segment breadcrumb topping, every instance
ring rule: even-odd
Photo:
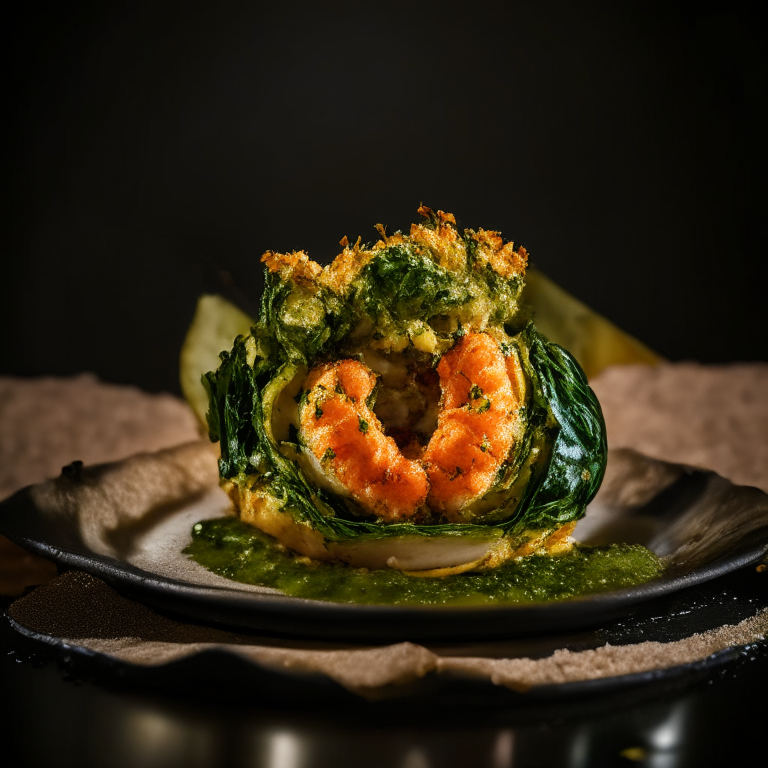
[[[260,260],[266,265],[270,272],[279,272],[281,279],[285,281],[291,280],[305,287],[315,287],[319,276],[323,268],[317,263],[309,258],[305,251],[296,251],[286,254],[282,254],[271,251],[267,251]]]
[[[342,296],[365,266],[383,249],[398,245],[411,244],[428,253],[439,266],[454,273],[466,272],[468,263],[467,242],[474,241],[475,269],[489,267],[505,280],[524,277],[529,254],[522,246],[516,249],[512,241],[505,243],[498,231],[465,229],[463,235],[459,231],[453,214],[421,205],[417,212],[425,218],[422,223],[412,224],[408,236],[399,231],[387,236],[384,224],[375,225],[381,239],[368,248],[362,246],[360,237],[352,246],[345,235],[340,242],[343,249],[333,262],[324,268],[301,251],[283,254],[267,251],[261,258],[271,273],[278,272],[282,280],[291,280],[306,288],[317,290],[320,285]]]

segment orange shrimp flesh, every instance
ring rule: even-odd
[[[403,456],[393,438],[385,435],[381,423],[367,403],[376,383],[376,375],[363,364],[355,360],[349,359],[318,365],[310,372],[304,385],[307,396],[300,413],[301,436],[327,478],[368,511],[385,520],[393,522],[410,518],[425,502],[429,487],[426,473],[419,463]]]
[[[427,503],[434,510],[440,512],[453,522],[461,521],[461,509],[490,489],[502,464],[507,458],[514,443],[514,429],[519,401],[507,370],[507,362],[496,340],[486,333],[469,332],[442,358],[437,368],[442,392],[442,399],[437,428],[430,440],[422,457],[422,463],[426,469],[430,487]]]

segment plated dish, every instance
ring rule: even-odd
[[[422,207],[423,223],[389,237],[379,225],[380,241],[368,247],[342,241],[343,253],[325,269],[300,252],[265,255],[265,288],[260,313],[217,359],[220,367],[204,375],[210,436],[221,445],[217,461],[202,442],[109,466],[65,468],[61,478],[22,491],[0,508],[0,527],[18,542],[65,565],[82,568],[154,605],[201,620],[270,631],[355,638],[510,636],[556,631],[605,621],[650,598],[674,592],[752,562],[765,552],[768,510],[763,492],[733,486],[717,476],[614,451],[609,479],[595,498],[609,458],[601,410],[576,360],[537,331],[521,298],[527,254],[492,231],[459,230],[452,215]],[[600,569],[571,568],[584,550],[572,549],[572,537],[587,544],[644,548],[653,569],[636,560],[607,558]],[[278,572],[291,552],[291,579],[243,578],[243,564],[263,559],[266,571]],[[518,590],[500,577],[536,569],[550,584]],[[414,585],[455,587],[448,601]],[[382,572],[400,578],[378,589]],[[266,543],[246,531],[258,531],[274,538]],[[333,580],[321,567],[335,568]]]
[[[736,486],[714,474],[653,462],[626,450],[610,455],[606,482],[594,502],[593,530],[585,530],[585,540],[599,542],[636,540],[666,559],[667,568],[663,577],[638,587],[551,603],[512,605],[423,607],[407,606],[355,605],[300,599],[224,579],[191,561],[182,552],[196,521],[228,513],[227,497],[217,487],[198,488],[176,505],[149,506],[138,518],[133,507],[126,513],[124,498],[95,497],[91,492],[95,470],[84,469],[78,486],[85,490],[79,498],[71,477],[21,491],[0,505],[0,531],[25,547],[66,567],[77,568],[99,576],[125,594],[189,620],[310,637],[342,637],[352,640],[506,638],[557,632],[597,625],[626,614],[640,603],[685,589],[759,561],[768,553],[768,496],[757,489]],[[190,462],[189,450],[208,451],[202,446],[183,447],[185,466]],[[622,493],[631,486],[635,492],[631,500]]]
[[[370,569],[392,570],[433,578],[499,568],[503,563],[536,554],[557,554],[570,549],[570,533],[602,481],[606,458],[605,428],[600,408],[579,365],[569,353],[540,334],[521,300],[528,254],[493,231],[458,228],[454,215],[420,206],[422,222],[390,235],[378,224],[379,240],[369,245],[342,240],[343,251],[324,269],[302,252],[264,254],[265,282],[260,311],[249,332],[226,345],[216,370],[203,375],[210,402],[207,417],[211,439],[221,443],[220,474],[241,521],[268,534],[290,550],[310,558]]]

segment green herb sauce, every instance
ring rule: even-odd
[[[449,604],[524,603],[557,600],[638,585],[660,576],[663,569],[658,557],[640,545],[613,544],[606,547],[575,546],[569,553],[555,556],[532,556],[516,561],[510,561],[495,569],[434,578],[410,576],[395,570],[369,570],[340,564],[313,561],[294,554],[257,529],[231,516],[197,523],[192,530],[193,542],[183,551],[192,559],[217,574],[236,581],[275,588],[296,597],[348,603],[441,605]]]

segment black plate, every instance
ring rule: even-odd
[[[661,463],[624,450],[611,452],[606,482],[589,510],[577,538],[590,542],[635,541],[645,544],[668,562],[664,577],[638,587],[558,602],[522,605],[426,607],[341,604],[288,597],[271,590],[235,583],[210,573],[181,554],[194,522],[226,513],[227,500],[218,489],[194,501],[120,525],[108,514],[112,527],[94,534],[79,516],[77,508],[51,510],[36,502],[27,488],[0,505],[0,531],[23,546],[68,567],[80,569],[100,577],[124,593],[163,610],[196,620],[261,631],[291,634],[317,638],[342,637],[348,640],[443,639],[455,640],[548,634],[597,625],[624,615],[637,605],[708,581],[761,560],[768,552],[768,496],[758,489],[735,486],[715,474]]]

